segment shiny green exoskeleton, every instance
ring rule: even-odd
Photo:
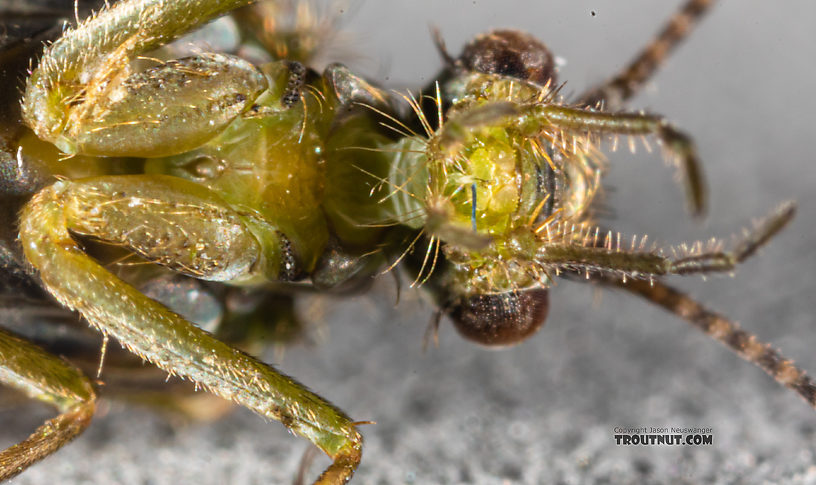
[[[673,260],[634,241],[627,250],[613,233],[600,232],[590,213],[603,165],[598,146],[603,135],[656,136],[683,171],[692,211],[703,212],[704,191],[695,151],[688,137],[652,114],[605,112],[597,102],[613,100],[615,82],[571,106],[558,96],[554,58],[540,42],[518,31],[497,31],[476,38],[456,60],[448,56],[430,105],[406,95],[411,110],[404,115],[392,96],[336,64],[318,74],[292,58],[257,66],[236,56],[216,53],[160,62],[151,52],[213,18],[254,2],[250,0],[123,0],[70,29],[46,51],[29,78],[22,101],[23,119],[36,136],[19,142],[21,152],[57,167],[62,178],[35,193],[20,215],[20,238],[27,261],[37,270],[46,290],[65,306],[76,310],[92,325],[140,357],[211,392],[280,422],[322,449],[334,461],[315,483],[347,483],[361,460],[362,438],[350,417],[297,382],[218,339],[125,282],[84,250],[83,241],[95,240],[119,246],[149,262],[194,278],[243,286],[295,284],[330,290],[373,275],[386,265],[403,261],[464,336],[486,345],[512,345],[531,335],[544,323],[549,305],[547,289],[559,273],[575,274],[616,285],[631,279],[650,282],[662,275],[729,271],[783,227],[794,211],[788,204],[760,224],[732,253],[698,248]],[[55,406],[63,413],[21,443],[0,453],[0,478],[11,477],[81,433],[92,417],[95,399],[93,387],[84,375],[21,339],[0,332],[3,381]],[[728,342],[724,319],[707,325],[705,330]],[[708,3],[692,0],[681,13],[692,19]],[[746,344],[736,350],[758,362],[756,349]],[[804,374],[792,380],[789,365],[785,384],[800,388]],[[660,303],[660,297],[637,285],[631,288]]]

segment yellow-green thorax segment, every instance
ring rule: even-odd
[[[556,102],[550,87],[492,74],[469,73],[456,78],[445,87],[445,98],[450,104],[444,123],[428,143],[427,154],[430,176],[428,199],[430,233],[443,239],[448,266],[445,284],[456,288],[460,294],[504,292],[547,283],[533,268],[536,249],[545,243],[547,225],[565,221],[585,222],[588,208],[595,191],[597,169],[591,145],[581,142],[569,147],[561,147],[563,132],[548,121],[541,111]]]
[[[248,225],[264,247],[269,267],[264,272],[267,277],[278,279],[281,254],[280,245],[291,245],[301,271],[310,272],[328,240],[327,226],[321,209],[325,184],[324,140],[334,113],[334,104],[308,92],[294,106],[285,106],[282,102],[290,70],[288,62],[277,62],[262,67],[270,86],[257,100],[249,112],[234,120],[224,132],[201,147],[179,155],[149,160],[146,165],[147,173],[164,173],[192,180],[202,184],[218,194],[231,206],[244,215]],[[322,78],[318,78],[312,89],[326,91]]]

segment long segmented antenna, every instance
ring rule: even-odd
[[[636,93],[655,72],[676,47],[682,42],[710,8],[717,0],[689,0],[680,10],[673,15],[658,34],[628,65],[624,70],[601,85],[581,95],[578,100],[578,104],[586,106],[602,106],[608,110],[616,110]]]
[[[614,286],[640,296],[678,316],[703,332],[736,352],[739,356],[761,368],[775,380],[795,392],[807,401],[810,406],[816,408],[816,384],[811,377],[769,344],[763,342],[734,322],[706,308],[688,296],[677,290],[658,281],[630,280],[626,283],[610,277],[595,279],[607,285]]]

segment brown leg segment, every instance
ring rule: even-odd
[[[794,391],[806,400],[812,407],[816,408],[816,384],[806,373],[768,344],[761,341],[754,335],[742,329],[735,323],[720,315],[709,310],[686,295],[658,281],[652,283],[641,280],[631,280],[624,283],[611,277],[598,280],[605,284],[612,285],[643,297],[655,304],[673,313],[710,336],[733,350],[744,359],[760,367],[778,382]]]
[[[601,85],[583,94],[578,100],[578,104],[586,106],[597,106],[600,102],[606,110],[619,110],[623,103],[633,96],[654,73],[671,52],[686,38],[694,27],[717,0],[689,0],[680,10],[673,15],[658,34],[629,64],[624,70]]]
[[[0,382],[16,389],[30,397],[53,405],[58,408],[61,414],[40,426],[27,439],[0,452],[0,481],[6,480],[20,473],[30,466],[54,452],[83,432],[89,424],[94,413],[96,398],[91,382],[79,370],[28,342],[0,330]]]

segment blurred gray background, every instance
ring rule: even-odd
[[[346,410],[355,419],[377,421],[362,428],[366,441],[363,463],[352,484],[651,483],[816,483],[816,414],[801,399],[684,322],[629,295],[565,281],[552,290],[549,322],[538,335],[516,348],[493,353],[466,343],[444,323],[439,347],[422,354],[422,337],[433,308],[408,290],[395,308],[395,284],[386,276],[372,293],[345,300],[305,299],[299,306],[326,327],[319,345],[289,347],[279,367]],[[638,233],[667,244],[714,236],[729,237],[784,200],[796,199],[800,210],[792,225],[732,277],[676,278],[671,282],[771,342],[805,369],[816,372],[816,235],[814,94],[816,47],[816,3],[809,0],[779,2],[723,0],[630,106],[666,115],[695,138],[706,167],[711,196],[710,215],[703,225],[687,217],[681,190],[659,155],[618,153],[610,156],[608,203],[616,213],[606,224],[627,234]],[[438,27],[454,54],[469,37],[492,27],[520,28],[536,34],[566,61],[559,76],[568,82],[564,93],[576,93],[618,71],[682,2],[642,0],[441,1],[361,1],[342,8],[341,25],[349,34],[340,60],[389,86],[419,88],[431,78],[441,64],[428,32],[431,25]],[[19,477],[12,483],[235,484],[290,483],[307,443],[241,409],[214,423],[179,424],[149,410],[107,401],[84,437]],[[700,426],[713,428],[713,446],[616,446],[613,437],[614,426]],[[37,420],[22,415],[13,428],[32,430]],[[313,470],[328,463],[321,456]]]

